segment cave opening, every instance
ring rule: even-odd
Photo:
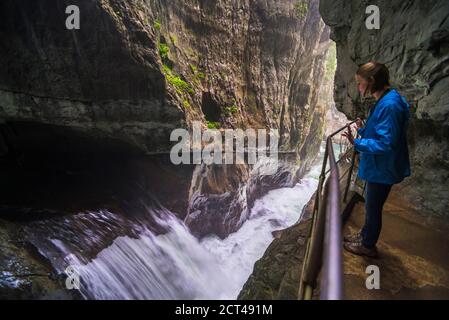
[[[210,92],[204,92],[202,96],[202,98],[201,109],[207,121],[213,122],[217,122],[220,120],[221,114],[221,109],[217,102],[214,100]]]
[[[188,166],[172,166],[168,154],[154,155],[147,155],[140,149],[124,140],[111,137],[101,131],[87,131],[73,128],[30,121],[8,121],[0,125],[0,194],[1,212],[15,208],[18,218],[23,208],[32,208],[39,211],[52,211],[64,213],[72,213],[103,208],[119,209],[125,203],[139,203],[144,196],[151,195],[164,206],[181,216],[185,215],[187,205],[185,200],[173,199],[172,192],[187,194],[188,182],[193,169]],[[158,184],[152,183],[159,180]]]

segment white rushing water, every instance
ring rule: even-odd
[[[117,237],[111,246],[101,251],[92,262],[84,265],[72,256],[70,264],[75,266],[81,277],[81,292],[86,298],[101,299],[236,299],[239,292],[251,273],[255,262],[261,257],[273,239],[272,232],[292,225],[299,219],[302,209],[317,188],[320,164],[317,164],[294,188],[284,188],[273,190],[255,202],[248,219],[240,229],[223,240],[216,237],[208,237],[199,242],[178,218],[167,216],[161,222],[171,230],[163,235],[156,236],[149,231],[142,233],[139,239],[127,237]]]
[[[319,174],[321,166],[316,164],[312,169],[301,181],[292,188],[283,188],[273,190],[260,199],[256,200],[254,206],[251,210],[250,217],[237,232],[229,235],[226,239],[222,240],[217,237],[212,237],[206,238],[201,242],[201,246],[216,257],[222,270],[231,280],[229,288],[223,288],[225,298],[230,299],[235,299],[246,281],[252,272],[253,268],[255,262],[262,257],[266,249],[273,240],[272,232],[276,230],[287,228],[297,222],[304,207],[310,199],[317,187]]]

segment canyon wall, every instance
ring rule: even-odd
[[[318,10],[318,1],[244,1],[240,2],[222,1],[184,1],[182,5],[175,1],[155,1],[154,16],[160,24],[158,31],[160,45],[167,52],[162,61],[165,72],[181,76],[194,91],[189,93],[174,91],[189,120],[200,120],[211,128],[274,128],[279,130],[281,158],[288,157],[289,161],[283,161],[277,173],[271,176],[261,175],[250,167],[211,165],[198,168],[193,180],[190,196],[190,206],[186,222],[197,237],[213,232],[222,237],[234,231],[246,220],[248,212],[256,198],[273,188],[294,183],[304,172],[317,153],[323,135],[325,106],[318,103],[319,93],[325,70],[324,62],[329,44],[329,31],[322,22]],[[290,161],[293,154],[293,167]]]
[[[0,55],[3,62],[0,71],[0,117],[4,120],[24,120],[77,128],[95,135],[110,135],[127,141],[147,151],[157,151],[167,145],[167,136],[173,128],[181,126],[184,121],[184,116],[177,103],[165,90],[166,84],[158,62],[157,42],[153,29],[144,25],[139,8],[133,1],[74,1],[70,3],[79,6],[81,27],[77,30],[67,30],[65,23],[68,16],[65,12],[68,1],[21,1],[2,1],[0,31],[2,42]]]

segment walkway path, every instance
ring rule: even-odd
[[[393,189],[385,205],[383,215],[383,227],[380,240],[378,244],[379,258],[375,259],[355,256],[344,250],[345,298],[350,299],[449,299],[449,225],[436,218],[425,218],[421,216],[413,209],[408,207],[406,202],[399,197],[399,191]],[[355,207],[345,227],[345,233],[358,231],[362,227],[364,220],[364,202],[358,202]],[[365,278],[370,275],[365,272],[367,265],[378,265],[380,270],[380,290],[368,290],[365,286]]]

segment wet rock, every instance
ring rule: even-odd
[[[146,27],[137,19],[138,11],[135,5],[123,1],[100,2],[74,1],[79,6],[83,21],[81,29],[76,31],[68,30],[64,26],[66,4],[54,0],[43,3],[25,0],[15,1],[3,1],[0,5],[1,19],[0,32],[4,40],[11,44],[1,49],[0,55],[4,63],[1,69],[0,117],[4,119],[27,120],[81,128],[91,132],[102,131],[136,144],[146,151],[155,151],[167,142],[171,129],[182,125],[183,114],[165,93],[165,80],[158,63],[156,39]],[[145,32],[146,37],[135,37],[135,31]]]
[[[305,245],[298,245],[298,240],[304,241],[307,237],[311,221],[310,219],[283,230],[273,241],[267,249],[261,259],[256,262],[253,272],[243,287],[237,299],[245,300],[274,299],[295,300],[298,298],[299,280],[302,263],[305,252]]]
[[[247,204],[245,191],[246,187],[244,181],[248,180],[248,167],[245,165],[204,165],[198,165],[193,174],[192,183],[190,191],[188,214],[184,221],[193,234],[200,238],[209,234],[215,234],[222,238],[235,231],[241,226],[248,216]]]
[[[56,277],[53,269],[46,259],[38,255],[25,243],[20,235],[20,225],[0,219],[0,299],[51,299],[55,300],[64,299],[80,299],[81,297],[77,291],[67,290],[65,286],[65,278],[60,278]]]

